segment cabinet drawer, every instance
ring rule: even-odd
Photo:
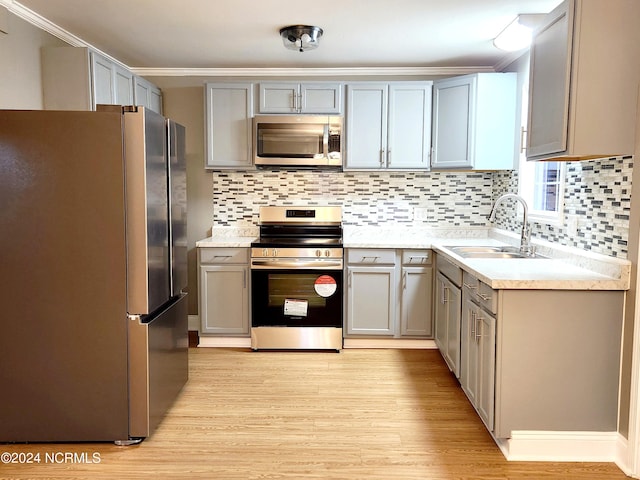
[[[200,264],[245,264],[249,262],[249,248],[198,248]]]
[[[403,250],[402,255],[402,265],[430,265],[432,262],[432,250]]]
[[[463,289],[467,291],[471,296],[474,302],[493,314],[497,314],[497,309],[498,291],[493,289],[488,285],[475,278],[475,277],[468,272],[464,271],[463,276]]]
[[[445,276],[453,283],[457,286],[460,287],[462,283],[462,269],[451,262],[441,255],[437,255],[436,262],[437,270],[441,272]]]
[[[396,257],[395,250],[391,249],[347,249],[347,262],[350,264],[394,265]]]

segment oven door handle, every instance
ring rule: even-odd
[[[290,260],[275,260],[271,259],[267,260],[261,260],[255,259],[251,261],[251,269],[301,269],[324,270],[341,270],[343,267],[342,259],[333,261],[329,260],[310,260],[306,261]]]

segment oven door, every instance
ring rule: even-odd
[[[252,327],[327,327],[342,328],[343,308],[343,270],[293,269],[262,269],[252,270]]]

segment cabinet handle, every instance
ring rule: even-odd
[[[442,304],[446,304],[448,301],[448,287],[443,284],[445,283],[442,283],[442,291],[441,302]]]
[[[479,292],[477,292],[476,295],[484,301],[487,301],[491,299],[491,296],[488,296]]]
[[[428,256],[410,256],[409,259],[409,263],[413,263],[415,259],[418,263],[419,263],[423,264],[428,262]]]
[[[381,167],[384,166],[384,160],[385,150],[381,148],[380,153],[379,163]]]
[[[246,289],[247,287],[247,272],[245,271],[243,271],[243,289]]]
[[[363,256],[361,262],[365,263],[367,259],[372,259],[371,262],[373,263],[377,262],[377,260],[381,257],[377,256]]]
[[[232,258],[232,255],[217,255],[215,256],[214,257],[214,261],[218,261],[220,260],[224,261],[229,259]]]
[[[406,290],[407,284],[407,272],[404,272],[403,277],[403,290]]]
[[[466,289],[472,290],[477,288],[477,286],[471,285],[463,282],[463,287],[468,288]]]
[[[481,321],[483,320],[482,317],[477,316],[476,319],[476,327],[475,338],[476,342],[479,342],[482,336],[481,331]]]
[[[475,329],[477,320],[477,316],[475,311],[470,311],[471,319],[469,323],[469,328],[470,332],[469,336],[471,337],[475,337],[476,336]]]
[[[388,150],[387,153],[387,162],[388,166],[391,166],[391,150]]]

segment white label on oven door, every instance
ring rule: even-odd
[[[284,304],[284,315],[295,316],[307,316],[308,308],[308,300],[290,299],[285,299]]]
[[[335,279],[329,275],[320,275],[316,280],[314,284],[314,288],[316,292],[319,296],[326,298],[332,296],[336,292],[337,288],[337,283]]]

